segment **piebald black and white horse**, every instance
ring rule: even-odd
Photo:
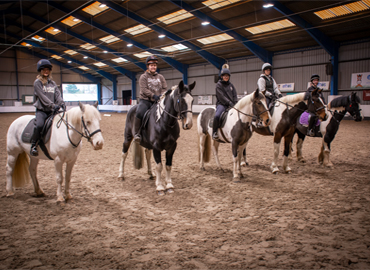
[[[323,137],[321,150],[318,159],[319,163],[325,166],[329,167],[333,166],[332,162],[330,161],[331,143],[334,139],[337,132],[339,128],[341,120],[343,119],[347,112],[353,117],[355,121],[362,121],[363,117],[361,110],[360,99],[354,91],[350,95],[346,96],[338,97],[332,100],[328,105],[328,109],[330,112],[326,121],[321,122],[319,126],[320,134],[316,134],[316,137]],[[298,121],[295,132],[298,134],[298,140],[296,145],[297,149],[297,157],[298,161],[305,162],[305,160],[302,155],[302,147],[307,131],[307,126],[302,125]]]
[[[233,165],[233,177],[235,181],[238,181],[242,176],[240,165],[242,154],[252,134],[251,124],[252,118],[256,117],[263,126],[268,126],[270,123],[270,115],[268,111],[264,95],[258,90],[244,97],[232,108],[228,111],[227,120],[224,127],[218,129],[219,138],[224,142],[231,143],[234,167]],[[212,148],[215,159],[218,166],[221,170],[221,166],[218,157],[218,149],[220,142],[211,139],[212,132],[212,128],[209,124],[211,120],[213,120],[215,113],[215,108],[205,108],[200,114],[197,119],[198,132],[199,138],[199,153],[200,169],[205,171],[204,162],[210,162],[210,152]],[[245,163],[247,158],[243,155]]]
[[[142,133],[140,145],[133,143],[133,153],[134,167],[138,169],[142,168],[144,156],[143,151],[144,146],[147,163],[147,171],[151,179],[153,178],[151,166],[151,154],[152,150],[156,164],[156,189],[158,195],[164,195],[166,190],[167,193],[174,193],[174,188],[171,178],[171,174],[172,158],[177,146],[177,140],[180,134],[180,129],[178,119],[182,120],[182,128],[185,130],[192,128],[192,110],[193,98],[191,91],[195,86],[195,82],[188,86],[181,81],[178,86],[174,86],[163,95],[160,100],[149,109],[149,114],[148,119],[144,115],[143,124],[141,131]],[[133,129],[134,118],[137,110],[137,106],[133,106],[129,111],[127,115],[124,137],[123,149],[118,178],[124,180],[124,166],[132,140],[134,136]],[[161,152],[166,151],[166,177],[165,184],[161,179],[161,173],[163,168],[161,158]]]
[[[278,173],[279,169],[277,165],[280,148],[280,144],[283,137],[284,137],[284,147],[283,166],[283,170],[287,173],[291,172],[291,169],[288,164],[288,157],[290,153],[292,139],[294,135],[297,120],[302,113],[307,110],[318,115],[321,120],[325,120],[327,117],[327,109],[319,95],[321,90],[314,90],[309,96],[305,93],[301,93],[285,96],[277,100],[274,105],[274,110],[272,115],[271,124],[268,128],[259,128],[252,124],[253,131],[263,135],[274,136],[274,154],[272,163],[270,167],[274,174]]]

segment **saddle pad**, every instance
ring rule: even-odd
[[[310,113],[309,113],[305,111],[305,112],[302,113],[300,117],[299,123],[304,126],[307,126],[308,128],[309,123]],[[318,119],[315,125],[318,126],[320,125],[320,120]]]
[[[36,119],[34,118],[32,119],[31,119],[23,131],[22,135],[21,137],[23,142],[27,143],[31,143],[31,140],[33,133]],[[50,140],[51,134],[51,128],[50,128],[53,121],[52,120],[50,121],[47,120],[42,132],[41,137],[41,141],[42,139],[44,143],[46,143]]]

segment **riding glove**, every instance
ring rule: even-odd
[[[60,106],[58,105],[54,105],[54,109],[53,110],[54,112],[58,112],[60,110]]]
[[[284,96],[280,93],[278,96],[280,98]]]
[[[153,95],[153,99],[156,101],[158,101],[160,99],[161,95]]]

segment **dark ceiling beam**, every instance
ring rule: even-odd
[[[57,23],[62,20],[66,18],[75,12],[76,12],[82,9],[91,4],[95,0],[91,0],[84,3],[76,9],[72,10],[68,13],[57,20],[56,20],[51,23],[47,23],[45,26],[25,37],[20,38],[16,43],[9,47],[8,47],[0,53],[0,55],[9,49],[10,49],[14,46],[19,44],[26,39],[32,37],[30,36],[35,35],[39,32],[44,30],[52,25]]]
[[[112,1],[101,0],[100,2],[105,4],[113,10],[136,21],[141,24],[145,25],[158,33],[163,34],[167,37],[173,40],[186,46],[195,52],[218,69],[220,69],[225,62],[225,60],[209,52],[178,36],[161,27],[134,13],[128,10]]]
[[[218,21],[212,18],[200,11],[195,9],[190,5],[181,0],[168,0],[179,7],[189,12],[195,16],[203,21],[207,21],[213,26],[223,32],[231,36],[236,40],[240,42],[250,51],[259,58],[262,62],[271,62],[273,53],[263,48],[241,35],[233,30],[230,29]]]
[[[150,48],[140,43],[133,40],[126,36],[100,24],[93,21],[89,18],[83,16],[79,14],[75,13],[73,16],[79,19],[87,24],[91,25],[109,34],[113,35],[122,40],[128,43],[130,43],[137,47],[141,49],[149,52],[156,55],[160,55],[161,59],[168,63],[169,65],[178,70],[182,73],[184,73],[184,69],[188,69],[188,66],[177,61],[169,57],[161,55],[163,53],[156,50]],[[48,1],[49,5],[53,7],[66,13],[70,13],[70,10],[60,5],[54,1]],[[145,67],[140,67],[144,70],[146,70],[146,65],[142,63]]]
[[[131,62],[143,70],[146,70],[146,65],[143,63],[126,55],[122,53],[120,53],[108,47],[95,42],[94,41],[87,38],[68,29],[63,30],[59,29],[62,32],[67,33],[67,34],[83,41],[84,42],[89,43],[101,49],[120,57],[122,57]],[[44,19],[40,17],[36,18],[34,14],[28,11],[24,11],[24,14],[41,22],[47,24],[47,20]],[[72,15],[77,18],[77,14]]]
[[[282,14],[287,17],[294,23],[305,30],[321,47],[325,49],[326,52],[332,56],[336,54],[336,51],[339,45],[340,44],[336,42],[327,36],[308,22],[298,15],[294,15],[294,12],[293,12],[288,8],[278,1],[275,1],[263,0],[267,3],[271,3],[275,6],[272,7]]]
[[[97,61],[106,63],[109,66],[113,68],[122,74],[127,76],[129,79],[135,78],[136,74],[132,72],[121,67],[115,65],[109,61],[106,61],[87,52],[83,51],[79,51],[80,55],[81,54]],[[43,33],[39,33],[38,35],[50,41],[58,44],[66,48],[73,50],[79,49],[66,43],[60,41]],[[34,30],[28,27],[24,26],[23,28],[27,31],[32,33]],[[14,23],[12,24],[14,25],[21,28],[22,27],[18,24]],[[57,55],[61,55],[60,53]]]
[[[339,66],[339,43],[334,41],[312,25],[298,15],[294,15],[294,13],[288,8],[282,4],[278,1],[273,1],[263,0],[267,3],[271,3],[274,4],[274,9],[275,9],[287,17],[294,23],[302,28],[331,56],[331,63],[333,66],[333,74],[331,77],[330,87],[330,91],[331,95],[338,95]]]
[[[65,59],[73,61],[78,64],[82,66],[86,66],[93,70],[102,76],[111,81],[114,82],[116,81],[116,76],[104,71],[98,69],[93,66],[72,58],[68,56],[64,55],[64,57]],[[58,55],[58,52],[55,51],[51,49],[46,48],[43,46],[35,42],[28,40],[27,39],[27,43],[33,46],[33,47],[41,49],[50,53]],[[16,39],[19,39],[20,37],[14,34],[7,33],[7,35],[12,37]]]

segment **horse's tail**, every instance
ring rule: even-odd
[[[132,145],[131,149],[132,149],[134,167],[135,169],[139,169],[143,168],[144,162],[144,151],[143,147],[139,145],[140,144],[134,142]]]
[[[13,172],[12,178],[13,186],[17,188],[22,187],[31,182],[29,171],[29,160],[27,155],[24,151],[22,153],[18,155],[15,166]]]
[[[208,134],[207,134],[203,136],[205,136],[205,138],[203,150],[203,162],[208,163],[210,161],[211,157],[211,145],[212,141],[210,135]],[[200,136],[198,139],[198,161],[200,161]]]

